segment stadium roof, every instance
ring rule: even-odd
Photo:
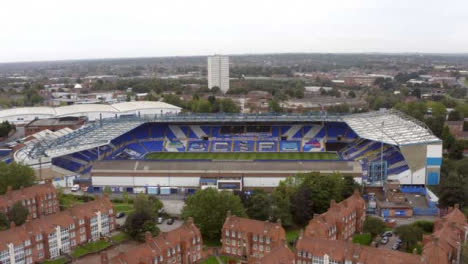
[[[55,113],[54,108],[48,107],[23,107],[19,108],[13,108],[2,110],[0,112],[0,118],[6,118],[11,116],[32,115],[32,114],[39,115],[55,116]]]
[[[109,113],[122,113],[147,109],[164,109],[179,110],[182,108],[162,102],[148,101],[136,101],[134,102],[125,102],[113,104],[80,104],[57,107],[26,107],[6,109],[0,111],[0,119],[14,116],[39,115],[46,115],[49,117],[61,117],[70,115],[74,115],[82,113],[90,113],[94,112]]]
[[[434,135],[432,133],[425,124],[401,113],[397,111],[392,110],[390,111],[383,111],[355,114],[343,117],[343,121],[347,123],[353,131],[357,133],[362,138],[394,145],[404,145],[423,144],[439,142],[442,141]]]
[[[41,157],[56,157],[109,144],[111,140],[146,122],[155,122],[168,123],[172,122],[183,123],[198,123],[207,122],[234,123],[257,122],[279,122],[283,123],[292,122],[346,122],[359,137],[398,146],[405,145],[437,143],[441,142],[424,124],[397,111],[379,111],[367,113],[346,115],[308,114],[283,114],[279,115],[271,114],[196,114],[189,115],[183,114],[170,114],[159,116],[146,116],[129,118],[105,119],[100,122],[93,123],[60,137],[42,141],[21,151],[22,161],[27,162],[27,157],[34,159]],[[143,109],[155,104],[148,102],[142,104],[135,102],[136,104],[123,103],[116,107],[123,111],[130,111],[136,108]],[[156,105],[163,106],[166,104],[162,103]]]

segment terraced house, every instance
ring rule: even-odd
[[[42,184],[16,190],[12,190],[9,186],[7,193],[0,196],[0,210],[7,214],[10,209],[15,203],[20,202],[27,208],[29,212],[32,219],[37,218],[42,215],[47,215],[57,213],[59,210],[58,194],[56,188],[51,184]]]
[[[11,225],[10,229],[0,232],[0,263],[5,264],[28,264],[42,261],[46,259],[52,259],[57,257],[64,253],[69,253],[77,246],[107,235],[116,228],[115,219],[115,213],[111,202],[106,196],[87,203],[79,205],[65,211],[31,220],[20,226]]]
[[[166,233],[162,233],[156,237],[153,237],[148,231],[145,236],[145,243],[120,254],[109,260],[106,253],[101,254],[101,263],[106,264],[189,264],[199,263],[204,258],[202,249],[203,241],[199,230],[190,217],[181,227]]]
[[[263,262],[263,258],[278,248],[284,246],[286,239],[286,234],[280,222],[274,223],[266,221],[261,221],[233,216],[228,212],[222,231],[222,254],[229,255],[241,259],[245,262],[254,264]]]

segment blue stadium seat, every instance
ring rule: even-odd
[[[278,141],[274,141],[272,140],[270,141],[264,140],[260,141],[257,141],[257,145],[256,148],[258,152],[277,152]]]
[[[188,144],[188,149],[186,149],[190,152],[205,152],[208,150],[208,146],[209,142],[207,141],[199,140],[195,140],[197,141],[190,141]]]
[[[235,140],[234,143],[233,148],[233,152],[253,152],[254,150],[255,145],[255,141],[249,140]]]
[[[145,142],[141,142],[145,147],[147,149],[151,152],[159,152],[163,151],[163,141],[147,141]]]
[[[280,141],[280,151],[285,152],[299,152],[300,150],[300,141]]]
[[[232,141],[226,140],[217,140],[211,142],[211,147],[210,151],[215,152],[229,152],[231,151],[231,147]]]

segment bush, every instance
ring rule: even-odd
[[[413,223],[413,226],[418,227],[425,233],[432,233],[434,228],[434,223],[431,221],[420,220]]]
[[[372,240],[372,238],[371,234],[367,233],[363,233],[365,234],[358,234],[354,235],[353,239],[353,243],[356,243],[362,245],[367,245],[367,246],[371,244]]]
[[[365,221],[363,227],[364,232],[369,233],[370,233],[372,237],[374,237],[379,234],[380,234],[385,231],[386,226],[382,219],[376,217],[368,216]]]

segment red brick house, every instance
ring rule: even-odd
[[[188,264],[199,263],[204,258],[202,249],[203,241],[199,230],[190,217],[182,226],[172,231],[166,233],[162,233],[156,237],[154,237],[148,232],[145,236],[145,243],[142,244],[124,253],[123,252],[109,260],[106,254],[101,254],[101,264],[157,264]]]
[[[366,215],[366,209],[365,202],[358,191],[356,190],[353,195],[339,203],[337,203],[333,200],[331,201],[329,210],[321,215],[316,216],[311,220],[306,228],[305,233],[306,236],[323,238],[333,240],[346,240],[351,238],[357,232],[361,232]]]
[[[229,211],[222,229],[222,254],[239,258],[248,263],[261,263],[262,259],[276,248],[283,245],[286,240],[286,234],[280,222],[274,223],[266,221],[253,220],[251,219],[234,216],[232,216]]]
[[[42,184],[16,190],[12,190],[9,186],[7,193],[0,196],[0,210],[7,215],[9,210],[15,203],[20,202],[28,209],[31,217],[33,219],[37,218],[42,215],[47,215],[57,213],[59,210],[58,194],[56,188],[51,184]]]
[[[11,225],[10,229],[0,232],[0,263],[24,263],[28,264],[36,262],[41,262],[46,259],[53,259],[65,253],[70,253],[77,246],[100,238],[109,234],[116,228],[114,208],[107,196],[87,203],[79,205],[68,210],[30,220],[20,226]]]

